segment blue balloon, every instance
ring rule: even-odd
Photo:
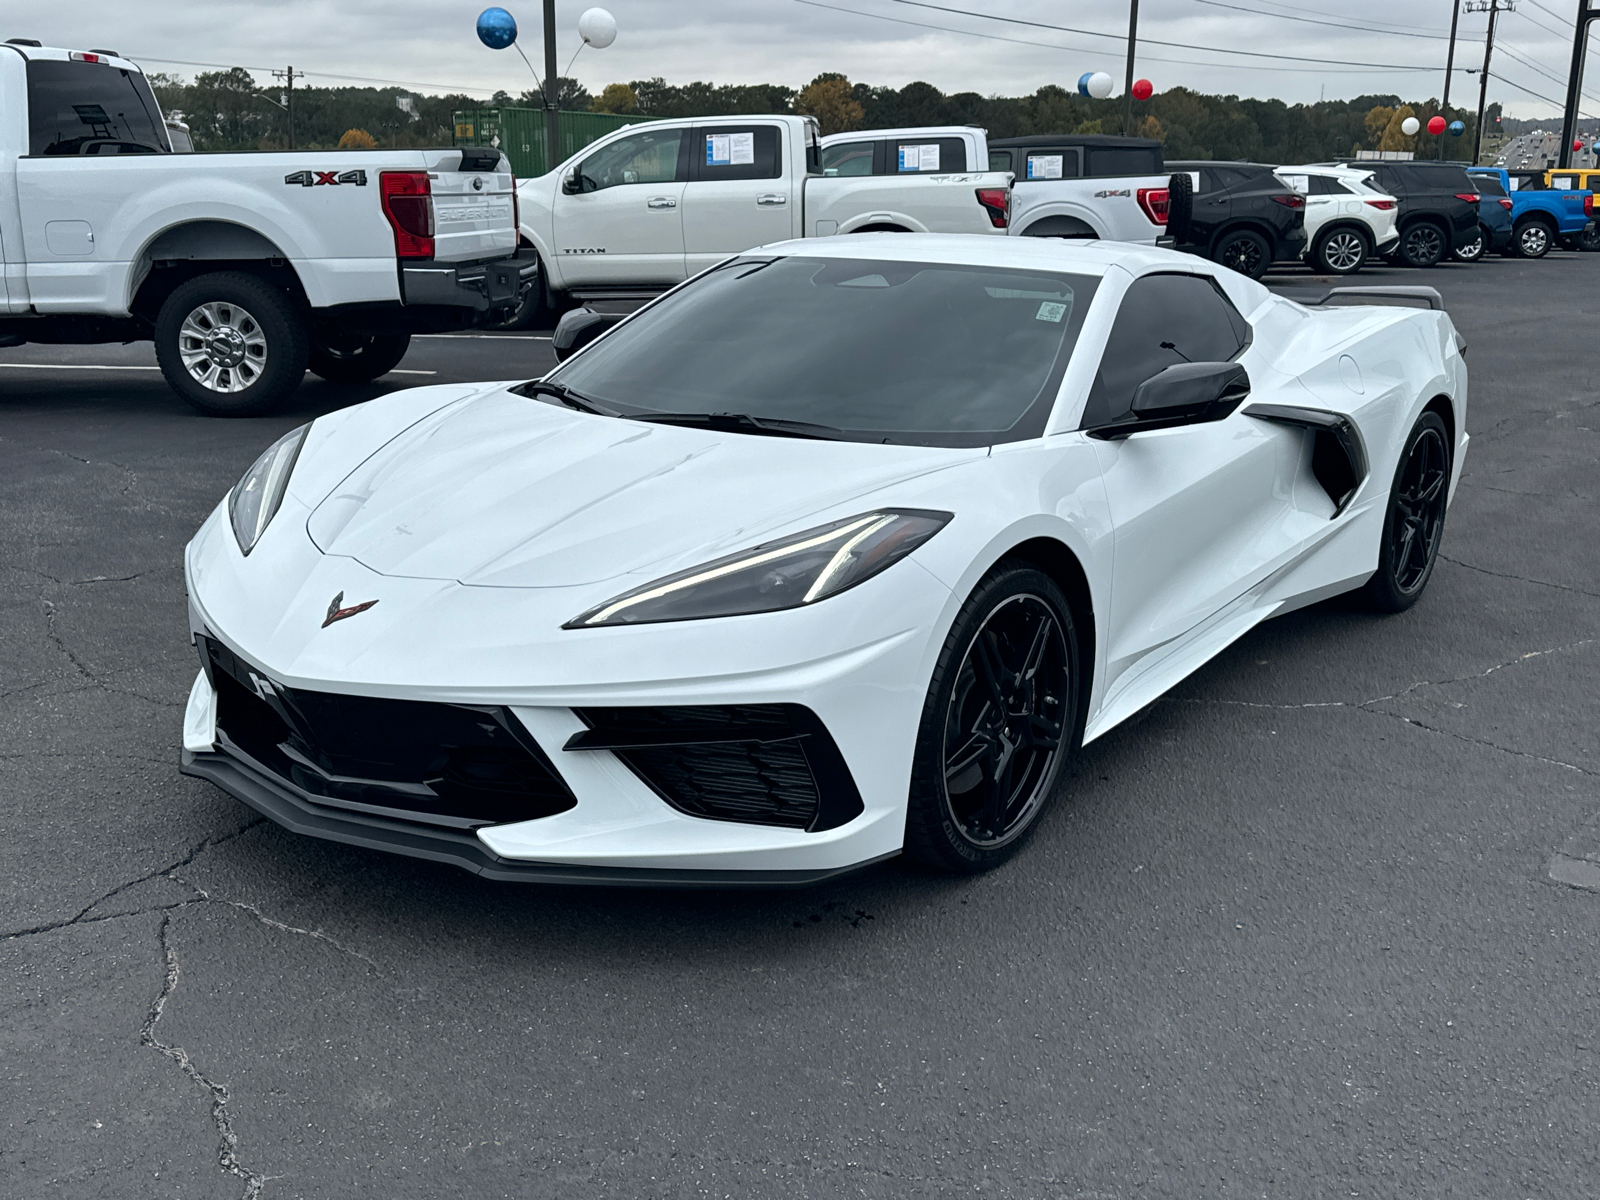
[[[1464,134],[1465,128],[1464,122],[1460,120],[1451,121],[1448,127],[1448,132],[1454,136],[1460,136]]]
[[[1598,141],[1591,146],[1591,151],[1600,157],[1600,141]]]
[[[1085,72],[1079,79],[1077,83],[1077,90],[1080,95],[1086,97],[1090,97],[1089,86],[1089,82],[1094,72]]]
[[[484,10],[477,19],[476,28],[477,35],[482,43],[491,49],[500,50],[510,47],[515,41],[517,36],[517,28],[515,19],[506,9],[498,7],[491,7]]]

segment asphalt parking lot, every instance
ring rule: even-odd
[[[1440,288],[1469,346],[1472,446],[1430,591],[1409,614],[1381,619],[1337,600],[1271,622],[1080,756],[1062,795],[1021,857],[981,879],[939,879],[894,863],[808,890],[755,893],[612,891],[493,885],[456,870],[287,834],[176,765],[182,706],[198,663],[186,637],[182,545],[264,445],[309,417],[401,386],[534,375],[552,360],[539,335],[418,339],[398,372],[365,389],[307,381],[292,410],[264,420],[206,420],[165,388],[148,346],[0,349],[0,1195],[30,1197],[1187,1197],[1426,1196],[1559,1198],[1600,1195],[1600,508],[1600,409],[1593,335],[1600,257],[1557,253],[1545,260],[1368,272],[1360,282],[1425,282]]]

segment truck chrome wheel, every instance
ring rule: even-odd
[[[1548,228],[1540,222],[1533,221],[1523,227],[1516,235],[1516,242],[1519,256],[1533,258],[1541,257],[1550,250],[1551,238]]]
[[[183,321],[179,334],[179,353],[184,366],[197,383],[213,392],[232,393],[246,389],[259,379],[266,366],[268,351],[266,336],[259,322],[246,309],[228,302],[209,302],[194,308]]]

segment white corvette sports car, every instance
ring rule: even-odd
[[[1411,605],[1427,584],[1467,443],[1465,347],[1431,289],[1356,289],[1309,307],[1193,256],[1114,244],[918,235],[860,235],[763,247],[706,272],[603,331],[540,382],[411,389],[319,418],[269,447],[196,534],[185,556],[193,633],[203,661],[185,712],[183,766],[297,832],[455,863],[491,878],[607,882],[800,882],[905,852],[948,870],[983,870],[1014,852],[1056,790],[1064,761],[1267,618],[1354,588],[1391,612]],[[606,322],[582,311],[563,318],[558,349]]]

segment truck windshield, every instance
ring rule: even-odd
[[[979,446],[1037,436],[1042,433],[1098,281],[1096,277],[965,265],[802,257],[736,259],[705,275],[610,333],[552,376],[571,394],[604,410],[648,420],[666,414],[738,415],[762,421],[805,424],[839,439],[937,446]]]
[[[27,66],[30,155],[90,155],[170,152],[162,114],[144,74],[99,63],[72,61],[32,60]]]

